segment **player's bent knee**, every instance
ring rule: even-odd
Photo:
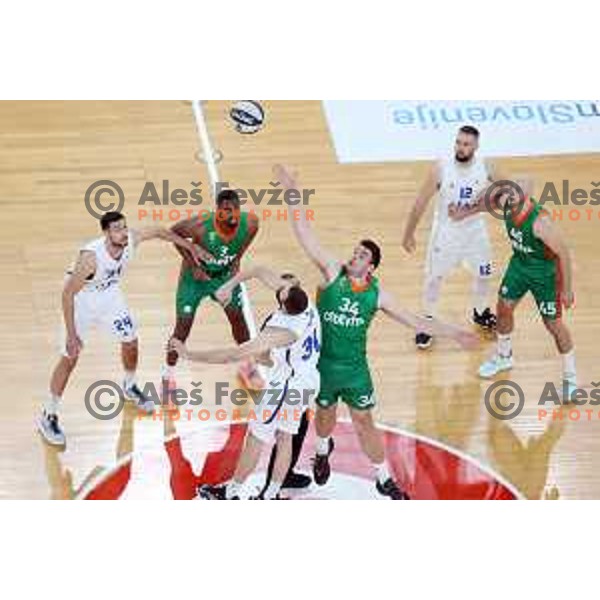
[[[562,329],[562,325],[561,321],[557,319],[555,320],[544,318],[543,322],[546,328],[551,334],[556,336],[560,333]]]
[[[194,319],[192,318],[178,318],[173,332],[172,337],[181,341],[185,342],[189,336],[193,325]]]
[[[499,297],[497,305],[497,312],[499,317],[510,317],[514,311],[515,304]]]
[[[357,432],[362,431],[366,431],[372,429],[374,426],[371,410],[364,410],[360,411],[351,409],[351,417],[354,425]]]

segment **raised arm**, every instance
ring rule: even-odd
[[[314,263],[318,267],[327,283],[333,280],[338,274],[341,267],[341,262],[324,250],[314,232],[309,224],[304,206],[292,206],[288,203],[288,217],[292,224],[292,228],[298,241],[307,255]],[[274,175],[281,184],[284,189],[295,190],[299,190],[298,183],[288,169],[280,165],[275,165],[273,168]],[[299,219],[294,218],[299,214]]]
[[[194,243],[186,236],[180,235],[174,228],[168,229],[157,226],[155,227],[149,227],[138,230],[132,230],[133,238],[136,245],[146,241],[158,239],[172,243],[179,249],[183,250],[195,265],[199,265],[202,259],[211,256],[208,252]]]
[[[425,319],[413,313],[398,306],[393,297],[387,292],[380,290],[379,295],[379,309],[392,319],[417,331],[421,331],[429,334],[452,339],[466,349],[476,348],[479,344],[479,338],[473,333],[460,327],[443,323],[433,319]]]
[[[257,279],[267,287],[274,291],[276,291],[289,284],[289,281],[274,271],[264,266],[254,266],[239,272],[222,286],[215,292],[215,298],[224,306],[230,303],[233,292],[238,285],[252,279]]]
[[[439,164],[432,167],[420,189],[417,198],[409,215],[407,223],[405,228],[402,245],[405,250],[409,253],[414,252],[416,248],[415,231],[433,195],[438,191],[440,183]]]
[[[199,351],[189,351],[182,342],[174,338],[169,341],[169,348],[183,357],[194,362],[201,362],[209,364],[223,364],[242,361],[251,358],[259,358],[276,348],[288,346],[297,340],[297,336],[288,329],[276,327],[267,327],[255,338],[242,344]]]
[[[567,310],[575,306],[575,296],[573,284],[573,264],[571,253],[569,248],[560,229],[554,224],[548,215],[541,215],[535,222],[533,227],[534,235],[544,242],[556,255],[559,261],[562,275],[562,279],[561,302]]]
[[[81,291],[87,280],[91,278],[95,274],[96,266],[96,262],[94,253],[89,251],[82,251],[80,254],[72,272],[65,282],[62,295],[62,302],[63,314],[67,336],[66,345],[68,354],[70,358],[75,358],[80,352],[82,347],[82,343],[77,334],[74,318],[74,301],[75,295]]]

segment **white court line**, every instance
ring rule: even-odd
[[[513,494],[516,499],[523,500],[527,499],[513,484],[487,464],[459,449],[450,446],[439,440],[398,427],[376,423],[379,430],[396,434],[428,444],[459,458],[464,461],[473,465],[493,479],[501,484]],[[134,451],[118,460],[113,467],[100,474],[81,489],[74,499],[79,500],[83,499],[96,488],[103,483],[122,467],[133,460],[134,456],[142,454]],[[213,423],[206,424],[207,427],[221,427],[231,425],[234,421],[224,421],[217,424]],[[176,433],[165,438],[162,443],[167,442],[180,436]],[[347,418],[338,419],[339,423],[351,424],[351,420]],[[234,423],[240,424],[248,421],[240,420]]]

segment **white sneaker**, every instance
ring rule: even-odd
[[[58,414],[49,414],[43,410],[37,421],[36,425],[39,432],[48,444],[55,446],[66,446],[66,436],[59,422]]]
[[[500,373],[511,370],[513,366],[513,362],[512,355],[508,357],[503,357],[496,354],[490,359],[482,364],[479,369],[479,376],[482,378],[487,379],[491,378]]]
[[[153,414],[156,408],[153,400],[148,397],[140,390],[138,386],[135,383],[127,387],[123,383],[123,388],[125,399],[132,402],[143,412],[149,415]]]

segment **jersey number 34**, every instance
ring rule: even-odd
[[[313,353],[320,353],[320,342],[318,338],[316,327],[312,333],[304,341],[302,345],[304,352],[301,358],[305,361],[310,359]]]

